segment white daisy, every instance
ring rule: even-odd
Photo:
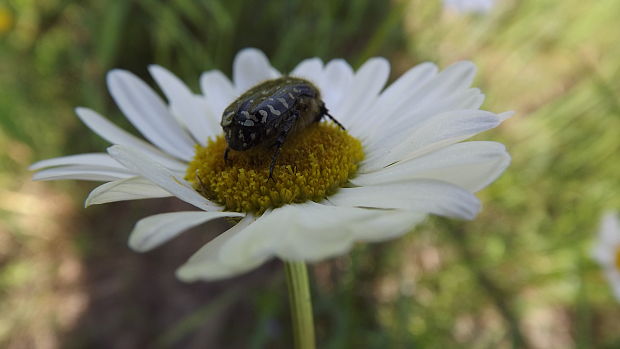
[[[479,14],[484,14],[490,12],[494,4],[495,0],[443,0],[444,8],[456,11],[463,14],[468,14],[472,13]]]
[[[593,258],[601,265],[608,280],[611,285],[615,297],[620,303],[620,221],[617,212],[608,212],[602,217],[598,234],[598,240],[593,250]]]
[[[479,110],[484,98],[480,90],[470,87],[476,71],[471,62],[459,62],[440,72],[434,64],[426,63],[414,67],[385,89],[390,64],[383,58],[372,58],[355,71],[344,60],[336,59],[324,64],[318,57],[302,61],[289,75],[311,80],[319,89],[329,112],[346,127],[346,133],[324,122],[287,140],[275,172],[276,181],[267,182],[266,167],[257,171],[241,168],[243,152],[239,152],[225,168],[233,172],[219,173],[204,163],[222,161],[223,143],[219,124],[223,110],[238,96],[258,83],[281,76],[260,50],[244,49],[235,57],[232,82],[218,70],[204,73],[200,80],[203,96],[194,94],[175,76],[160,66],[150,66],[149,70],[168,101],[164,101],[145,83],[128,71],[114,70],[108,74],[108,88],[119,108],[149,143],[117,127],[91,109],[77,108],[77,115],[92,130],[113,144],[106,153],[82,154],[40,161],[32,166],[35,180],[76,179],[108,182],[92,190],[85,205],[127,200],[174,196],[197,207],[200,211],[164,213],[139,220],[131,234],[128,245],[136,251],[145,251],[155,248],[190,228],[214,219],[226,217],[237,223],[197,251],[177,272],[178,277],[185,281],[224,278],[247,271],[274,257],[289,261],[315,261],[345,253],[357,241],[378,241],[395,238],[409,231],[429,214],[472,220],[480,209],[480,202],[473,194],[494,181],[510,163],[510,157],[502,144],[484,141],[461,142],[478,133],[498,126],[508,115]],[[287,146],[293,154],[303,147],[304,157],[286,156]],[[208,177],[202,171],[215,171],[216,175]],[[300,172],[307,163],[310,172]]]

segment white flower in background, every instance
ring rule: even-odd
[[[620,303],[620,221],[617,212],[608,212],[602,217],[598,234],[598,240],[593,251],[593,257],[602,267],[608,280],[611,285],[615,297]]]
[[[119,108],[148,142],[121,129],[90,109],[76,108],[77,115],[93,131],[113,144],[106,153],[81,154],[40,161],[32,166],[35,180],[76,179],[108,182],[92,190],[85,205],[127,200],[174,196],[197,207],[198,211],[164,213],[139,220],[131,234],[129,244],[134,250],[145,251],[155,248],[190,228],[214,219],[227,217],[237,223],[197,251],[176,273],[184,281],[224,278],[247,271],[274,257],[291,261],[315,261],[346,253],[357,241],[380,241],[404,235],[429,214],[472,220],[480,209],[480,202],[473,194],[495,181],[511,160],[502,143],[482,141],[461,142],[479,133],[498,126],[508,115],[479,110],[484,98],[479,89],[470,88],[476,69],[470,61],[457,63],[440,72],[433,63],[417,65],[384,89],[389,73],[389,63],[383,58],[372,58],[355,71],[344,60],[336,59],[325,64],[318,58],[303,60],[289,75],[310,79],[319,88],[329,112],[347,128],[346,133],[323,121],[315,134],[331,133],[329,140],[344,141],[343,154],[319,138],[309,139],[308,158],[290,158],[294,165],[280,164],[274,172],[275,181],[267,182],[266,168],[256,171],[239,168],[241,153],[224,167],[228,172],[209,177],[197,173],[204,170],[206,162],[222,162],[223,154],[220,120],[222,112],[236,97],[258,83],[281,76],[260,50],[244,49],[235,57],[232,82],[218,70],[204,73],[200,80],[203,96],[193,94],[178,78],[157,65],[148,68],[168,101],[164,101],[140,79],[127,71],[115,70],[108,74],[108,88]],[[328,191],[314,190],[335,172],[341,180],[327,183]],[[299,174],[294,169],[310,163],[315,175]],[[209,183],[228,185],[215,195]],[[346,165],[344,170],[324,167]],[[331,163],[322,162],[324,157],[331,159]],[[326,154],[315,155],[319,148]]]
[[[443,0],[444,8],[450,9],[456,11],[460,13],[467,14],[473,13],[478,14],[484,14],[490,12],[490,11],[494,5],[495,0]]]

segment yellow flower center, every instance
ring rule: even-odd
[[[195,158],[190,162],[185,177],[197,191],[210,200],[222,205],[229,211],[261,213],[270,208],[275,208],[286,204],[304,202],[309,200],[318,201],[331,194],[343,185],[355,174],[359,162],[364,158],[361,142],[333,124],[323,123],[315,123],[300,132],[290,135],[282,147],[273,172],[273,179],[269,179],[269,168],[275,148],[257,147],[244,151],[229,151],[228,162],[224,162],[224,152],[227,146],[223,135],[218,136],[204,147],[197,145]]]

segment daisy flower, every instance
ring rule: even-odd
[[[443,0],[444,8],[446,8],[457,11],[458,13],[467,14],[484,14],[490,12],[494,4],[495,0]]]
[[[226,145],[220,124],[223,112],[228,105],[249,89],[264,81],[282,76],[258,49],[243,49],[234,59],[232,81],[217,70],[205,72],[200,79],[201,95],[195,94],[174,75],[160,66],[150,66],[149,71],[165,96],[165,100],[132,73],[122,70],[112,70],[107,77],[108,88],[118,107],[145,139],[140,138],[121,129],[93,110],[77,107],[76,114],[91,130],[113,144],[105,153],[80,154],[40,161],[32,165],[35,180],[77,179],[107,182],[93,190],[86,200],[86,206],[117,201],[175,196],[200,210],[162,213],[138,221],[129,238],[129,246],[136,251],[149,251],[189,229],[214,219],[226,218],[234,225],[201,248],[176,272],[183,281],[220,279],[246,272],[274,257],[287,261],[316,261],[345,253],[357,242],[393,239],[410,231],[429,214],[472,220],[481,208],[475,194],[499,177],[511,160],[502,144],[486,141],[463,141],[481,132],[498,126],[509,114],[497,114],[479,109],[485,97],[478,88],[470,88],[476,69],[471,62],[458,62],[440,72],[434,64],[424,63],[412,68],[386,88],[390,66],[384,58],[372,58],[355,71],[342,58],[323,63],[318,57],[304,60],[288,75],[308,80],[318,87],[328,112],[345,127],[343,131],[330,122],[315,123],[287,138],[274,170],[274,180],[269,180],[269,163],[273,150],[231,151],[229,162],[224,160]]]
[[[602,217],[598,234],[598,240],[593,250],[593,257],[602,267],[608,280],[611,285],[615,297],[620,303],[620,221],[617,212],[608,212]]]

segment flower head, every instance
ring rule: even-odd
[[[598,240],[593,250],[593,257],[602,267],[608,280],[611,285],[614,295],[619,302],[620,300],[620,221],[617,212],[608,212],[602,217],[598,234]]]
[[[193,94],[176,76],[158,66],[151,66],[149,70],[167,99],[167,104],[146,84],[129,72],[114,69],[108,76],[108,89],[122,112],[149,142],[123,131],[92,110],[78,107],[76,113],[88,127],[114,145],[105,153],[82,154],[41,161],[33,165],[35,180],[80,179],[107,182],[91,191],[85,205],[137,199],[174,196],[197,207],[199,211],[164,213],[139,220],[131,234],[128,245],[139,252],[153,249],[188,229],[213,219],[226,218],[236,223],[197,251],[176,273],[182,280],[213,279],[227,277],[252,269],[274,256],[285,260],[315,261],[344,253],[357,241],[379,241],[394,238],[409,231],[429,214],[472,220],[480,209],[480,202],[473,194],[494,181],[509,164],[510,158],[502,144],[482,141],[462,142],[475,134],[498,126],[508,115],[479,110],[484,98],[478,89],[470,88],[476,69],[470,62],[457,63],[440,72],[434,64],[426,63],[415,66],[385,89],[390,64],[383,58],[372,58],[355,71],[344,60],[336,59],[325,64],[318,58],[303,60],[289,75],[309,80],[320,89],[322,100],[331,115],[346,127],[346,132],[325,122],[310,125],[285,142],[272,181],[268,180],[269,149],[235,152],[227,165],[223,158],[225,144],[219,122],[226,107],[244,92],[263,81],[280,77],[263,53],[255,49],[244,49],[235,57],[232,81],[218,71],[205,72],[200,79],[202,95]]]

